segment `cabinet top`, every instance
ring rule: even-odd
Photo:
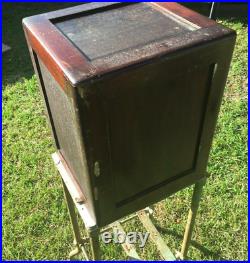
[[[37,54],[64,90],[67,85],[76,86],[90,79],[97,78],[104,74],[161,57],[176,51],[215,40],[235,33],[231,30],[220,25],[213,21],[178,4],[169,2],[151,3],[102,3],[86,4],[30,17],[24,19],[23,24],[27,40],[32,50]]]

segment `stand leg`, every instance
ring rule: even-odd
[[[212,2],[210,10],[209,18],[212,19],[216,20],[220,4],[219,2]]]
[[[74,235],[74,244],[76,247],[76,249],[75,249],[71,252],[69,257],[71,258],[77,254],[81,253],[80,252],[81,238],[79,227],[77,220],[77,218],[74,207],[74,204],[69,192],[65,184],[62,179],[62,181],[64,192],[65,197],[67,204],[68,210],[71,222]]]
[[[186,258],[188,249],[190,244],[193,228],[194,228],[195,220],[201,197],[203,186],[205,185],[206,179],[207,178],[205,178],[195,184],[194,190],[191,203],[191,207],[189,213],[187,222],[185,230],[184,237],[181,250],[180,257],[181,259],[185,259]]]
[[[90,242],[92,257],[93,260],[99,260],[101,259],[100,254],[100,249],[99,236],[99,232],[100,232],[98,227],[97,226],[92,228],[87,229],[88,231],[89,238]]]

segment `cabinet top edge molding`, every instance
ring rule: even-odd
[[[87,81],[98,78],[106,74],[132,66],[149,62],[156,58],[166,56],[197,45],[202,45],[226,37],[234,37],[235,32],[185,7],[173,2],[149,2],[141,3],[99,2],[85,4],[29,17],[23,19],[23,25],[27,40],[33,52],[37,54],[62,88],[66,90],[68,85],[76,87]]]

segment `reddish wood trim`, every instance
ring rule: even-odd
[[[181,5],[174,2],[154,2],[153,4],[158,6],[166,10],[170,11],[179,16],[187,20],[192,23],[197,25],[200,27],[207,27],[211,26],[216,25],[216,22],[215,21],[208,18]]]
[[[121,61],[119,65],[112,64],[112,56],[102,59],[102,61],[89,61],[80,50],[77,49],[56,27],[53,23],[53,19],[67,18],[67,16],[76,15],[85,12],[117,5],[119,3],[115,3],[96,3],[86,4],[30,17],[23,20],[24,29],[31,47],[44,63],[59,85],[66,91],[68,84],[75,86],[86,80],[105,73],[133,64],[142,62],[153,56],[157,56],[165,54],[171,51],[175,51],[188,45],[192,45],[192,41],[197,44],[199,44],[194,40],[198,37],[201,43],[211,37],[221,37],[230,34],[230,30],[226,30],[215,22],[188,9],[178,4],[172,2],[158,3],[153,3],[156,9],[160,9],[169,11],[204,29],[212,28],[216,29],[216,34],[209,37],[199,36],[202,32],[193,31],[192,39],[187,39],[186,34],[173,38],[159,46],[159,43],[153,43],[146,55],[141,52],[134,54],[133,50],[128,54],[124,55],[122,51],[119,55]],[[169,46],[167,42],[171,42],[173,45]],[[142,47],[142,51],[146,49],[146,47]]]
[[[68,79],[73,86],[77,83],[82,79],[91,76],[95,74],[95,71],[93,67],[87,60],[79,50],[70,43],[67,39],[50,21],[46,19],[42,16],[34,16],[23,20],[24,27],[29,42],[32,48],[48,68],[48,69],[59,84],[65,90]]]
[[[114,71],[134,65],[155,59],[163,56],[170,55],[178,51],[183,51],[198,45],[208,44],[219,39],[224,38],[235,38],[235,31],[221,26],[217,24],[216,25],[206,28],[199,29],[194,31],[191,31],[185,34],[172,37],[167,40],[161,40],[163,41],[146,45],[135,51],[131,50],[129,56],[128,56],[126,51],[122,51],[119,53],[112,56],[102,58],[92,61],[92,63],[98,70],[98,75],[103,75],[108,73]]]

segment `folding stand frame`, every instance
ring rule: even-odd
[[[83,203],[77,202],[77,194],[74,188],[73,188],[69,179],[72,175],[66,163],[58,153],[53,153],[52,157],[57,168],[62,178],[63,187],[74,235],[74,241],[75,249],[69,254],[69,258],[72,259],[77,255],[81,253],[86,260],[100,260],[101,258],[99,236],[101,233],[110,229],[115,228],[124,233],[122,224],[135,217],[139,218],[143,225],[149,233],[149,237],[155,244],[161,255],[164,260],[173,261],[177,259],[184,259],[186,258],[191,239],[192,232],[194,227],[196,215],[201,197],[203,187],[206,181],[206,178],[199,181],[195,184],[192,200],[184,235],[181,251],[174,256],[173,254],[166,244],[158,231],[152,222],[150,218],[151,209],[147,208],[140,211],[126,218],[113,223],[101,230],[90,217],[88,211]],[[130,259],[134,259],[141,260],[133,244],[126,242],[121,245]],[[88,238],[82,238],[80,232],[76,211],[77,210],[80,216],[83,221],[88,234]],[[88,241],[91,249],[91,256],[90,258],[84,246]]]

